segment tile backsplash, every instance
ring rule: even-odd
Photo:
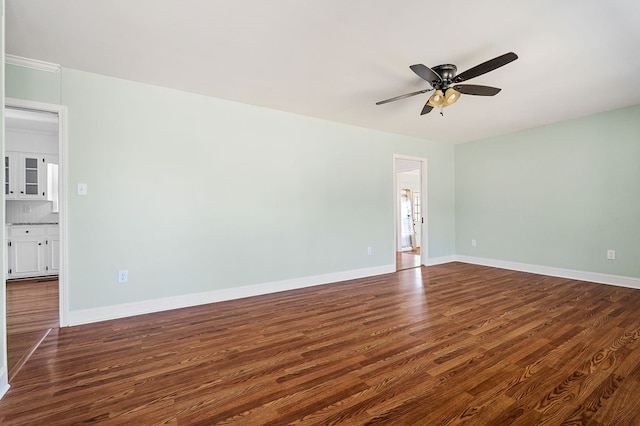
[[[43,200],[37,201],[31,201],[10,200],[5,202],[6,204],[6,223],[37,223],[41,222],[45,223],[57,222],[59,221],[59,217],[58,213],[52,213],[52,202]]]

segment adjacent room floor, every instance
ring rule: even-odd
[[[396,252],[396,271],[419,267],[421,265],[420,258],[420,249],[419,247],[412,250],[399,252]]]
[[[59,314],[58,310],[59,300],[58,281],[56,277],[50,278],[7,281],[6,286],[7,296],[6,300],[7,310],[7,332],[8,372],[10,382],[41,342],[52,329],[56,329],[59,324]]]

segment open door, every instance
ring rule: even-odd
[[[64,155],[65,121],[66,109],[61,106],[8,98],[5,101],[5,224],[7,231],[6,311],[8,374],[10,381],[51,330],[66,325],[65,316],[67,309],[64,251],[66,215],[65,191],[63,186],[65,161]]]
[[[396,206],[395,211],[395,238],[396,270],[400,270],[419,267],[423,262],[426,245],[425,218],[423,208],[423,202],[426,185],[424,184],[426,159],[398,156],[397,154],[394,158],[394,182]]]

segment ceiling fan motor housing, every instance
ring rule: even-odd
[[[452,64],[444,64],[436,66],[431,69],[441,77],[442,81],[433,81],[432,86],[437,89],[448,88],[452,84],[457,72],[457,67]]]

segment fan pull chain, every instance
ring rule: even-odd
[[[440,106],[440,115],[443,116],[443,110],[444,106],[442,103]]]

